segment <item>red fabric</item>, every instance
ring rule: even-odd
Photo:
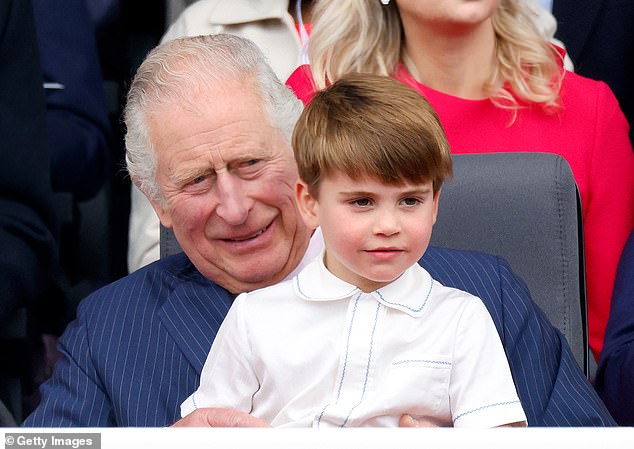
[[[397,67],[393,77],[423,94],[438,112],[453,153],[514,152],[547,152],[559,154],[567,160],[571,167],[581,193],[584,227],[590,347],[598,359],[602,347],[618,260],[627,238],[634,225],[634,155],[628,135],[629,126],[614,95],[605,83],[588,79],[567,71],[563,81],[561,97],[562,109],[553,115],[546,115],[540,107],[530,107],[519,111],[515,122],[509,126],[511,116],[509,112],[495,106],[488,100],[466,100],[431,89],[417,82],[402,65]],[[286,83],[305,104],[311,100],[315,90],[309,66],[300,66]]]
[[[312,24],[305,23],[304,25],[304,29],[305,29],[307,34],[310,35],[312,31]],[[301,35],[301,25],[296,23],[295,25],[297,33],[300,35]]]

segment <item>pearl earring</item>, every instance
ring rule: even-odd
[[[391,0],[380,0],[382,5],[386,6],[389,5],[390,1]]]

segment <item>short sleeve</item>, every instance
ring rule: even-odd
[[[225,407],[237,409],[246,413],[250,413],[252,408],[252,397],[258,391],[259,383],[252,365],[251,350],[244,319],[244,309],[248,294],[244,293],[237,297],[221,325],[202,370],[199,388],[181,404],[181,416],[185,417],[197,408],[218,407]]]
[[[452,415],[455,427],[494,427],[517,422],[527,421],[517,393],[503,347],[491,317],[479,298],[470,297],[460,316],[455,343],[449,391]]]

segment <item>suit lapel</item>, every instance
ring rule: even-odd
[[[200,373],[218,329],[228,310],[234,297],[225,290],[205,279],[197,273],[197,278],[179,282],[169,294],[164,304],[158,313],[159,318],[185,357],[196,371]]]
[[[554,0],[553,7],[553,13],[558,22],[558,29],[556,35],[565,45],[573,61],[577,63],[594,25],[599,13],[606,0]]]

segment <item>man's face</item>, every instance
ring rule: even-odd
[[[155,147],[157,163],[156,176],[164,201],[153,205],[163,225],[173,229],[179,243],[192,262],[203,275],[235,293],[251,290],[278,282],[294,269],[303,256],[310,237],[310,231],[299,217],[294,200],[294,189],[298,176],[292,153],[280,133],[270,125],[257,95],[243,85],[235,83],[204,94],[197,93],[195,109],[171,105],[156,112],[148,120],[150,137]]]
[[[320,179],[318,199],[309,194],[304,183],[297,184],[297,199],[306,222],[312,225],[320,224],[326,245],[325,265],[333,274],[367,292],[375,290],[395,280],[410,266],[417,262],[424,253],[430,241],[432,228],[437,216],[439,194],[434,195],[432,181],[419,184],[388,185],[373,177],[365,177],[355,180],[340,172],[335,171]]]

